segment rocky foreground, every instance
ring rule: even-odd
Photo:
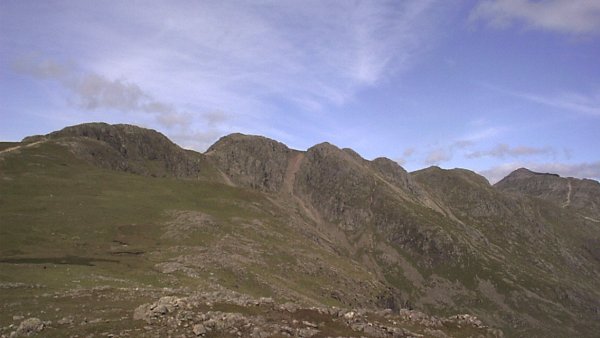
[[[39,336],[55,336],[61,331],[75,332],[78,326],[94,325],[102,323],[113,329],[94,335],[86,336],[111,337],[255,337],[261,338],[270,337],[448,337],[453,336],[476,337],[503,337],[502,331],[483,325],[481,321],[474,316],[463,314],[446,317],[431,316],[418,311],[402,309],[395,313],[389,309],[383,310],[351,309],[335,307],[305,307],[292,302],[278,303],[271,298],[255,298],[228,290],[222,289],[218,291],[193,293],[186,296],[169,295],[160,297],[153,302],[140,305],[128,316],[117,319],[111,319],[104,317],[102,312],[97,313],[95,318],[68,316],[55,321],[42,319],[35,317],[14,316],[15,323],[1,329],[2,337]],[[85,298],[86,296],[108,294],[109,289],[98,288],[91,290],[79,290],[61,297],[76,297]],[[123,326],[116,323],[133,321],[128,325]],[[48,294],[44,296],[57,298],[61,296]],[[72,337],[80,337],[74,333]],[[135,292],[130,290],[130,296]]]

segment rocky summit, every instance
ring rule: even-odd
[[[369,162],[354,151],[323,142],[302,152],[265,137],[235,134],[221,138],[203,154],[180,148],[159,132],[134,126],[89,123],[0,145],[0,336],[167,337],[597,337],[600,330],[600,184],[596,182],[518,169],[493,186],[474,171],[433,167],[409,173],[395,162],[381,157]]]

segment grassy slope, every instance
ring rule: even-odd
[[[45,320],[56,320],[69,315],[79,316],[106,306],[101,299],[113,297],[113,314],[107,317],[130,316],[132,309],[165,287],[194,290],[212,286],[216,284],[257,296],[274,296],[281,299],[290,298],[311,303],[340,304],[326,293],[342,281],[352,285],[368,285],[375,283],[369,273],[357,265],[311,242],[295,226],[297,219],[282,213],[260,193],[205,181],[147,177],[96,168],[76,158],[64,147],[51,141],[1,155],[0,160],[0,301],[4,309],[0,313],[0,327],[10,325],[13,315],[36,315]],[[187,227],[174,237],[164,235],[176,222],[175,214],[209,215],[212,226]],[[188,269],[169,274],[159,273],[157,263],[176,262]],[[74,289],[93,290],[80,296],[90,303],[88,310],[67,295]],[[379,286],[375,285],[367,291],[376,292]],[[111,287],[107,290],[92,291],[99,287]],[[131,293],[134,288],[147,292]],[[101,329],[98,323],[92,331]]]

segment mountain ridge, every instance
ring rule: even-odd
[[[133,260],[142,266],[150,265],[164,278],[179,283],[243,288],[245,292],[314,304],[335,304],[348,307],[389,308],[396,312],[407,307],[439,315],[470,313],[509,335],[541,336],[547,334],[594,336],[600,311],[600,251],[600,228],[594,220],[595,204],[579,202],[598,190],[595,184],[580,190],[578,181],[517,170],[495,186],[473,171],[432,167],[410,173],[388,158],[365,159],[351,149],[341,149],[325,141],[302,152],[265,137],[239,134],[225,135],[203,154],[182,149],[157,132],[133,126],[89,124],[74,126],[48,135],[27,138],[14,150],[0,154],[0,171],[4,184],[3,196],[14,196],[15,204],[0,204],[0,213],[7,219],[2,237],[13,239],[3,243],[2,256],[15,260],[44,254],[46,246],[30,234],[41,232],[64,233],[57,224],[68,224],[78,219],[88,219],[100,233],[108,234],[106,243],[86,233],[77,235],[95,247],[102,248],[125,242],[138,248],[117,251],[145,252]],[[98,206],[79,211],[76,203],[58,204],[36,192],[22,189],[39,176],[39,190],[50,189],[59,199],[75,198]],[[538,193],[550,177],[549,193],[572,185],[572,205],[563,207],[564,199]],[[51,237],[52,248],[64,248],[65,252],[79,252],[71,237]],[[531,177],[545,179],[535,183],[536,190],[515,191],[523,178],[528,188]],[[94,182],[123,182],[108,189]],[[20,232],[18,224],[31,224],[29,233]],[[115,220],[95,213],[109,209]],[[135,224],[147,224],[148,230],[139,234]],[[73,223],[68,233],[79,233],[79,223]],[[58,222],[45,223],[39,214]],[[207,270],[220,276],[216,283]],[[30,213],[37,221],[24,222]],[[87,180],[87,174],[104,178]],[[39,211],[14,212],[23,208]],[[39,203],[52,203],[40,209]],[[78,186],[90,186],[80,192]]]

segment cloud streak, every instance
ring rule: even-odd
[[[504,158],[509,157],[517,157],[539,155],[551,155],[557,153],[550,147],[543,147],[543,148],[524,146],[520,146],[512,147],[506,144],[499,144],[493,148],[489,150],[481,151],[475,151],[467,154],[466,157],[470,159],[480,158],[485,157]]]
[[[62,64],[49,60],[22,59],[13,64],[13,68],[20,73],[29,75],[36,78],[57,83],[70,93],[69,101],[78,109],[91,112],[96,111],[108,114],[116,112],[125,115],[140,113],[150,116],[161,126],[167,128],[171,137],[184,148],[203,150],[223,134],[220,127],[230,120],[230,115],[222,111],[212,111],[191,113],[177,109],[174,104],[158,100],[146,90],[137,84],[124,79],[109,79],[99,74],[81,71],[73,65]],[[194,122],[200,122],[204,127],[200,132],[193,127]]]
[[[105,110],[126,113],[142,112],[154,115],[157,122],[166,127],[185,126],[189,124],[192,118],[190,114],[177,111],[172,104],[159,101],[136,84],[123,79],[110,80],[103,76],[93,73],[82,73],[66,66],[49,60],[40,61],[30,60],[20,60],[13,65],[16,71],[42,79],[57,82],[73,94],[76,107],[90,111]]]
[[[600,2],[593,0],[545,0],[541,1],[521,0],[488,0],[480,2],[478,6],[474,8],[470,15],[470,21],[485,21],[491,26],[497,28],[505,28],[519,23],[528,28],[572,34],[600,34]]]
[[[596,93],[595,95],[585,95],[574,93],[565,93],[553,96],[543,96],[527,93],[517,93],[511,92],[512,95],[532,102],[538,103],[558,109],[571,111],[592,116],[600,116],[600,93]]]
[[[586,94],[582,93],[578,93],[571,91],[565,91],[548,95],[549,94],[544,95],[527,92],[520,92],[506,89],[487,83],[480,83],[481,86],[490,90],[514,97],[560,110],[567,111],[590,116],[600,116],[600,92],[590,93]]]
[[[446,149],[442,148],[436,148],[428,153],[425,159],[425,164],[430,165],[437,165],[441,163],[449,161],[452,157],[452,153],[451,150]]]
[[[347,103],[360,89],[376,85],[410,66],[426,46],[432,20],[427,20],[438,0],[419,1],[412,0],[399,3],[364,1],[305,1],[293,2],[266,1],[258,3],[229,1],[207,2],[191,2],[174,6],[166,2],[136,10],[135,16],[125,16],[132,9],[123,4],[112,7],[105,16],[116,22],[110,27],[98,27],[100,38],[123,50],[124,57],[115,56],[115,52],[99,48],[97,57],[92,55],[94,72],[116,78],[123,74],[137,83],[156,83],[167,84],[166,93],[183,101],[194,102],[206,109],[263,115],[274,110],[269,100],[283,100],[304,110],[318,112],[331,105],[338,106]],[[120,27],[123,21],[135,28],[144,29],[147,36],[143,43],[136,41],[134,36],[122,35],[112,27]]]

